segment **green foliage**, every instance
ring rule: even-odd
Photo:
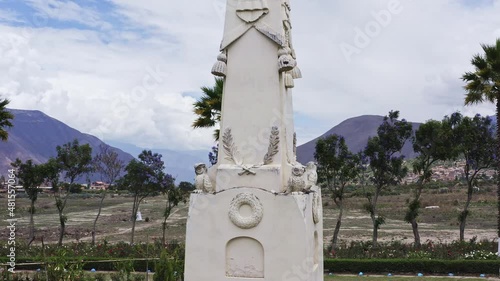
[[[368,162],[373,175],[370,179],[375,186],[374,194],[365,193],[369,204],[368,209],[373,222],[373,237],[372,241],[375,246],[377,244],[378,234],[377,230],[385,222],[381,217],[377,215],[377,204],[378,198],[384,187],[398,184],[407,173],[409,169],[403,163],[404,159],[404,155],[398,155],[406,142],[411,137],[413,132],[412,125],[405,120],[398,120],[399,116],[399,111],[390,111],[388,115],[384,117],[383,122],[377,129],[377,136],[370,138],[361,158],[361,163]]]
[[[138,156],[139,160],[133,159],[125,168],[126,174],[117,181],[117,186],[121,189],[128,190],[134,197],[131,216],[132,221],[131,244],[134,242],[134,233],[137,214],[141,201],[148,196],[164,193],[166,194],[175,188],[174,182],[175,180],[172,176],[164,172],[165,167],[161,154],[154,153],[150,150],[145,150]],[[170,205],[167,201],[167,207]]]
[[[89,280],[85,278],[83,270],[83,264],[80,262],[69,262],[67,258],[72,253],[68,253],[65,249],[60,249],[57,251],[57,255],[48,258],[46,269],[47,271],[47,275],[49,280],[58,281],[84,281]]]
[[[476,185],[478,173],[482,170],[493,166],[496,162],[495,156],[496,149],[495,145],[496,143],[492,121],[489,117],[483,117],[478,114],[472,118],[463,116],[458,112],[445,117],[443,122],[451,133],[453,140],[453,147],[465,160],[465,165],[464,169],[465,179],[467,183],[467,198],[463,210],[459,216],[460,228],[460,239],[463,240],[464,236],[465,223],[469,213],[468,209],[472,198],[474,185]]]
[[[138,156],[139,160],[134,159],[128,163],[128,164],[125,168],[126,174],[116,182],[120,189],[128,190],[132,194],[142,197],[160,193],[166,190],[173,183],[173,178],[169,175],[164,173],[164,163],[162,159],[162,155],[157,153],[152,153],[152,151],[145,150]]]
[[[179,248],[175,250],[171,251],[164,250],[161,254],[160,258],[155,264],[155,273],[153,281],[175,281],[180,280],[184,274],[184,266],[183,253],[179,252]]]
[[[45,180],[45,169],[43,165],[35,165],[31,159],[23,163],[20,159],[16,159],[16,161],[11,164],[16,170],[17,177],[25,190],[26,193],[31,202],[31,204],[28,210],[30,215],[30,239],[34,238],[34,215],[36,211],[35,203],[38,197],[39,191],[39,187]]]
[[[420,246],[420,239],[418,233],[418,228],[417,219],[419,215],[420,201],[420,197],[424,186],[430,182],[433,173],[432,166],[435,162],[448,160],[456,156],[456,150],[450,149],[453,145],[453,139],[450,130],[446,130],[445,122],[441,122],[433,120],[429,120],[418,128],[413,139],[413,148],[415,152],[419,153],[418,157],[412,161],[412,165],[414,173],[419,175],[417,183],[414,189],[414,193],[413,200],[409,204],[405,216],[405,221],[412,224],[416,246]]]
[[[381,225],[385,224],[385,217],[381,216],[378,216],[375,220],[375,225],[374,223],[375,228],[379,229],[381,226]]]
[[[70,142],[61,146],[56,146],[57,154],[55,159],[61,172],[64,174],[64,178],[68,180],[70,184],[74,183],[76,178],[81,175],[92,171],[92,149],[90,145],[86,144],[80,145],[78,140],[76,139],[72,142]]]
[[[1,100],[0,101],[0,140],[5,141],[7,141],[8,137],[8,133],[5,128],[9,128],[13,127],[11,121],[14,117],[13,114],[8,111],[6,107],[10,102],[9,100],[5,99]]]
[[[97,273],[95,276],[95,281],[106,281],[106,277],[105,275],[101,273]]]
[[[174,267],[173,260],[171,259],[166,251],[163,251],[160,257],[160,260],[156,262],[155,267],[155,274],[153,280],[156,281],[175,281],[174,272]]]
[[[113,281],[132,281],[132,272],[134,272],[134,264],[132,260],[122,260],[124,261],[115,262],[115,271],[118,271],[110,276]]]
[[[183,181],[181,181],[178,186],[178,188],[184,191],[190,192],[191,191],[195,190],[195,188],[194,184],[189,182]]]
[[[374,258],[397,259],[415,259],[419,258],[436,260],[454,260],[467,259],[471,252],[485,253],[496,252],[497,246],[496,242],[485,240],[478,242],[474,238],[466,242],[455,241],[450,243],[436,243],[429,240],[421,245],[421,247],[416,247],[412,244],[407,244],[397,240],[389,242],[381,242],[374,248],[372,241],[361,241],[343,242],[335,249],[333,257],[343,259],[361,259]],[[330,255],[331,249],[327,249],[325,254]]]
[[[314,156],[318,164],[318,179],[324,186],[332,191],[334,201],[335,200],[342,200],[344,195],[344,188],[346,184],[353,181],[358,177],[360,160],[358,155],[353,154],[349,149],[345,141],[344,137],[334,134],[327,137],[320,139],[316,142],[316,147]]]
[[[123,161],[119,159],[118,153],[114,151],[108,146],[101,145],[99,153],[95,157],[92,162],[93,170],[101,175],[102,180],[112,185],[118,177],[119,177],[125,166]]]
[[[472,118],[463,116],[457,112],[448,117],[447,115],[443,121],[452,135],[453,141],[453,148],[457,151],[456,154],[461,156],[465,159],[466,163],[464,172],[468,183],[472,184],[478,172],[483,169],[492,167],[495,162],[495,143],[494,129],[492,125],[492,120],[488,117],[483,117],[478,114]]]
[[[399,111],[391,111],[388,116],[385,116],[383,122],[379,127],[377,131],[377,136],[370,138],[366,147],[364,153],[369,160],[369,166],[373,173],[372,182],[378,188],[399,183],[401,179],[405,176],[408,170],[403,164],[404,156],[396,153],[400,153],[405,143],[412,136],[412,125],[405,120],[398,120],[399,115]]]
[[[465,254],[464,258],[468,260],[496,260],[499,258],[498,257],[497,253],[491,251],[479,250],[474,250],[470,252]]]
[[[456,156],[456,151],[450,149],[453,145],[453,139],[450,131],[445,129],[446,123],[433,120],[429,120],[418,128],[415,133],[415,137],[413,140],[413,148],[415,152],[419,153],[419,155],[413,162],[413,169],[415,173],[420,175],[419,179],[419,183],[423,184],[429,182],[432,175],[432,165],[437,161],[446,161]]]
[[[70,184],[66,185],[66,187],[69,193],[78,194],[82,192],[82,185],[78,184],[77,184],[73,183],[75,184]]]
[[[484,260],[480,261],[476,260],[455,260],[451,261],[447,260],[405,259],[325,259],[324,266],[325,271],[333,272],[337,273],[346,272],[350,273],[354,272],[375,273],[415,273],[420,272],[426,274],[447,274],[450,272],[457,274],[497,274],[500,265],[500,261],[496,260]]]
[[[26,193],[31,201],[36,201],[39,192],[38,187],[44,182],[45,178],[45,172],[43,166],[34,164],[32,160],[30,159],[23,163],[20,159],[16,159],[16,161],[11,164],[16,170],[16,175],[24,189],[25,189]]]
[[[213,88],[203,87],[201,88],[203,95],[193,104],[194,108],[194,113],[198,116],[191,126],[194,128],[209,128],[214,127],[220,122],[221,118],[221,110],[222,104],[223,86],[224,80],[220,78],[215,78],[215,84]],[[219,140],[219,130],[215,130],[214,135],[215,140]]]
[[[481,103],[485,101],[496,103],[496,150],[495,152],[497,164],[496,166],[497,174],[500,175],[500,144],[500,59],[500,39],[499,37],[493,45],[482,44],[483,54],[478,54],[473,56],[471,63],[475,68],[473,72],[466,72],[462,77],[463,81],[467,83],[465,89],[467,92],[465,99],[465,105],[471,105]],[[500,179],[497,175],[497,234],[500,238]]]
[[[421,205],[420,201],[415,199],[416,200],[413,200],[409,203],[407,212],[406,212],[404,220],[409,223],[417,218],[419,214],[419,210]]]
[[[481,103],[485,101],[491,102],[493,103],[499,99],[500,95],[500,70],[500,38],[496,40],[495,44],[491,45],[481,44],[484,54],[478,54],[473,56],[471,63],[475,67],[475,72],[466,72],[461,78],[467,83],[465,87],[467,94],[465,98],[465,105]]]

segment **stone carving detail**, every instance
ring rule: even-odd
[[[268,25],[263,19],[269,12],[267,0],[238,0],[235,9],[235,11],[239,19],[244,22],[240,25],[237,25],[225,33],[220,48],[221,51],[225,50],[228,46],[237,40],[250,29],[254,28],[283,48],[286,44],[286,36],[283,32],[283,30],[275,30]]]
[[[288,46],[284,48],[280,48],[278,52],[278,57],[279,71],[281,72],[285,72],[290,71],[296,66],[296,62],[294,58],[291,55],[291,50]]]
[[[216,191],[215,190],[207,173],[207,169],[205,164],[201,163],[194,165],[196,174],[195,178],[195,182],[196,192],[214,193]]]
[[[269,144],[268,151],[264,157],[264,165],[268,165],[272,163],[273,162],[273,158],[277,153],[279,150],[279,141],[280,143],[279,135],[279,131],[278,127],[274,126],[275,127],[272,127],[270,136],[269,140]]]
[[[317,184],[318,177],[317,172],[317,168],[316,164],[312,161],[306,164],[305,178],[306,184],[306,190],[310,190],[311,188]]]
[[[294,88],[294,81],[292,73],[293,71],[293,70],[285,73],[285,87],[288,88]]]
[[[243,171],[239,173],[240,176],[245,175],[256,175],[256,173],[253,169],[261,167],[265,165],[270,165],[273,161],[273,157],[278,153],[279,149],[279,131],[278,127],[272,127],[269,142],[268,152],[265,155],[262,163],[251,165],[243,164],[243,162],[238,156],[238,151],[237,147],[234,143],[234,141],[231,130],[229,127],[224,132],[222,139],[223,148],[225,153],[228,156],[224,157],[229,160],[242,169]]]
[[[237,165],[241,165],[243,163],[234,156],[237,152],[237,148],[234,144],[234,142],[231,129],[227,128],[224,132],[222,142],[224,151],[227,156],[225,158],[231,161],[235,164]]]
[[[239,18],[244,21],[248,23],[254,22],[258,20],[265,15],[269,13],[269,9],[268,7],[267,0],[239,0],[236,8],[236,12]]]
[[[316,225],[320,220],[321,216],[321,214],[320,197],[318,193],[319,192],[315,192],[313,196],[312,209],[313,220]]]
[[[306,183],[303,177],[305,170],[305,169],[302,165],[298,163],[298,164],[294,165],[292,169],[292,174],[288,182],[288,191],[291,192],[301,192],[305,189],[306,185]]]
[[[221,77],[225,77],[227,72],[227,56],[225,52],[221,52],[218,56],[217,59],[217,61],[214,65],[211,72],[213,75]]]
[[[263,217],[263,208],[262,204],[258,198],[254,195],[250,193],[240,193],[231,201],[228,214],[230,219],[233,224],[240,228],[245,229],[250,229],[256,227],[261,221]],[[248,205],[251,209],[251,216],[242,216],[240,213],[240,208],[244,205]]]
[[[296,159],[297,153],[297,136],[296,132],[294,132],[293,137],[293,153]]]

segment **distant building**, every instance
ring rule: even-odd
[[[109,188],[109,184],[101,181],[96,181],[91,183],[90,188],[92,190],[107,190]]]

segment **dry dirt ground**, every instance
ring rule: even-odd
[[[423,241],[430,240],[443,242],[457,240],[459,235],[457,218],[465,202],[466,194],[464,189],[451,189],[452,192],[443,194],[432,191],[428,191],[423,194],[420,221],[420,233]],[[129,241],[132,226],[130,218],[133,198],[124,196],[108,196],[98,222],[97,239],[101,241],[105,239],[110,242]],[[411,243],[413,239],[411,226],[403,221],[406,208],[406,201],[410,196],[409,192],[398,195],[389,195],[380,197],[379,206],[380,214],[386,217],[386,222],[379,231],[379,241],[397,240]],[[491,187],[487,192],[483,191],[474,195],[465,235],[468,240],[472,238],[493,240],[496,236],[496,195]],[[97,213],[99,202],[99,197],[84,198],[81,194],[69,199],[65,212],[68,218],[65,242],[90,241],[93,221]],[[341,242],[358,241],[369,241],[371,237],[371,221],[363,206],[367,200],[362,197],[351,197],[346,200],[343,222],[339,238]],[[144,221],[137,222],[135,242],[143,242],[161,238],[162,215],[165,203],[164,197],[159,196],[145,199],[140,208]],[[45,241],[57,242],[59,221],[53,196],[42,194],[36,203],[37,211],[35,215],[36,233],[38,238],[43,236]],[[187,204],[182,203],[174,211],[168,221],[167,240],[184,241],[185,227],[187,215]],[[28,211],[29,201],[25,198],[18,198],[16,202],[17,231],[16,238],[23,241],[27,240],[29,218]],[[325,243],[329,243],[337,220],[338,210],[326,194],[323,199],[324,207],[324,229]],[[7,237],[7,201],[4,196],[0,201],[0,206],[5,206],[0,223],[0,237]],[[424,209],[429,206],[439,206],[439,209]],[[1,239],[0,245],[6,243],[7,239]]]

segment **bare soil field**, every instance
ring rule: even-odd
[[[439,193],[434,190],[427,190],[423,193],[419,224],[422,242],[428,240],[446,242],[457,240],[459,235],[457,218],[465,203],[466,191],[462,188],[450,188],[450,193]],[[382,196],[379,201],[379,213],[387,219],[379,232],[379,241],[397,240],[409,243],[413,241],[411,226],[404,221],[407,200],[411,195],[401,187],[393,187],[389,195]],[[130,241],[132,197],[124,196],[107,196],[97,227],[97,241]],[[496,194],[491,186],[474,195],[466,228],[466,239],[496,239]],[[90,241],[93,221],[98,210],[99,200],[98,196],[74,195],[68,201],[65,213],[68,218],[65,238],[64,242]],[[367,198],[353,196],[346,199],[343,222],[339,237],[340,242],[361,241],[371,241],[372,226],[370,217],[363,207]],[[135,242],[143,242],[161,239],[161,227],[165,198],[160,196],[145,199],[140,208],[143,221],[137,222]],[[35,217],[37,244],[42,236],[46,242],[57,242],[59,221],[53,196],[46,194],[41,194],[36,204],[37,210]],[[168,220],[168,240],[184,241],[188,204],[180,203]],[[15,214],[18,220],[16,238],[21,241],[26,241],[28,237],[29,216],[28,212],[29,202],[28,198],[17,198]],[[323,197],[324,211],[324,228],[325,246],[329,243],[337,220],[338,210],[327,194]],[[2,219],[0,219],[0,235],[7,238],[7,201],[4,196],[0,201],[0,206],[5,206]],[[431,209],[424,208],[430,206],[439,206]],[[3,239],[3,245],[7,240]]]

